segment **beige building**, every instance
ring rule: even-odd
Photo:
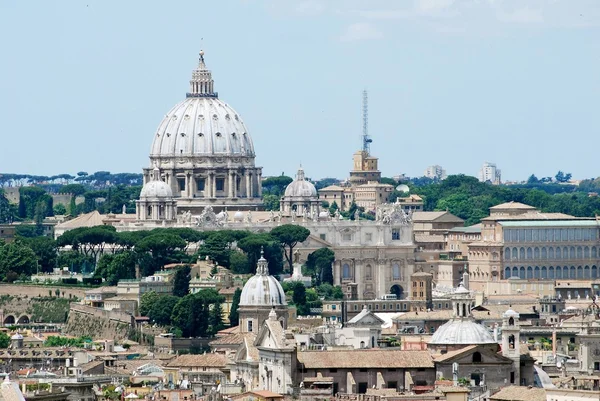
[[[335,202],[341,211],[347,210],[353,202],[358,206],[363,208],[367,211],[375,211],[377,205],[389,202],[389,198],[394,189],[392,185],[381,183],[381,173],[378,169],[378,158],[371,156],[367,150],[363,150],[356,152],[353,156],[353,168],[350,172],[350,176],[348,182],[349,186],[343,187],[334,185],[323,188],[318,191],[319,199],[323,201],[327,201],[330,205]]]
[[[600,220],[593,218],[578,218],[560,213],[543,213],[530,206],[514,202],[510,202],[490,208],[491,216],[482,219],[481,241],[471,242],[468,246],[470,284],[474,290],[484,291],[488,282],[495,282],[513,277],[529,280],[546,280],[563,279],[588,280],[598,278],[600,242]]]

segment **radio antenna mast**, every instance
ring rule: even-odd
[[[363,148],[362,150],[368,154],[370,154],[370,144],[373,142],[368,133],[368,94],[366,89],[363,92],[363,111],[362,109],[363,115],[363,125],[362,134]]]

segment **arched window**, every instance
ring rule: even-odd
[[[519,251],[519,258],[522,260],[526,259],[525,258],[525,248],[521,247]]]
[[[480,352],[475,352],[474,354],[473,352],[472,361],[474,363],[481,363],[482,361],[482,356]]]
[[[511,251],[510,248],[506,247],[504,251],[505,257],[508,260],[510,260],[511,255]]]
[[[549,279],[553,279],[555,278],[555,274],[554,267],[550,266],[548,269],[548,277]]]
[[[546,279],[548,278],[548,274],[546,266],[542,266],[541,271],[541,277],[542,279]]]
[[[525,267],[521,266],[519,270],[519,278],[523,279],[527,278],[526,277]]]
[[[541,250],[541,259],[547,259],[547,251],[546,247],[542,247]]]
[[[518,267],[514,266],[516,267],[513,267],[512,272],[512,276],[510,277],[519,277],[519,271]]]
[[[591,269],[591,278],[596,278],[598,277],[597,266],[593,265]]]
[[[576,278],[576,270],[574,266],[571,266],[570,270],[569,268],[569,278]],[[565,275],[565,271],[563,271],[563,276]],[[564,269],[566,270],[567,268],[565,265]]]
[[[528,266],[527,269],[527,273],[526,278],[528,279],[532,279],[533,277],[533,268],[530,266]]]
[[[586,265],[584,268],[584,277],[585,279],[589,279],[591,277],[590,272],[590,267]]]
[[[566,247],[563,247],[562,252],[563,259],[568,259],[569,257],[568,247],[564,246]],[[574,253],[573,256],[574,258]]]
[[[504,272],[504,276],[503,279],[507,279],[511,277],[511,271],[510,267],[506,267]]]
[[[394,263],[392,267],[392,279],[395,280],[400,280],[401,278],[401,276],[400,267],[398,263]]]
[[[582,266],[578,266],[576,269],[576,278],[581,279],[583,278],[583,270]]]
[[[582,259],[583,257],[583,248],[580,246],[578,246],[577,249],[577,257],[578,259]]]
[[[367,280],[371,280],[372,278],[372,269],[371,265],[367,265],[365,269],[365,279]]]
[[[584,257],[585,259],[589,259],[590,257],[590,251],[589,246],[585,246],[584,249]]]
[[[535,266],[534,271],[534,277],[535,279],[539,279],[540,277],[540,270],[539,266]]]
[[[351,279],[351,272],[349,264],[345,263],[343,264],[342,273],[342,278],[345,279]]]
[[[562,279],[562,268],[560,266],[556,266],[555,273],[555,278],[558,279]]]
[[[514,318],[512,317],[510,317],[508,321],[508,325],[510,326],[514,326],[515,324]]]
[[[575,259],[576,257],[576,252],[575,247],[571,246],[570,249],[570,257],[571,259]]]
[[[529,247],[527,249],[527,259],[531,259],[533,258],[533,254],[532,249],[533,248]]]
[[[515,347],[515,337],[514,335],[510,335],[508,339],[509,347],[509,349],[514,349]]]
[[[597,247],[595,246],[594,245],[591,249],[591,257],[593,258],[597,258]]]
[[[555,255],[554,253],[554,249],[553,247],[549,247],[548,250],[548,259],[554,259]]]
[[[512,258],[513,260],[517,260],[518,258],[518,251],[516,247],[513,247],[512,250]]]
[[[556,249],[556,259],[560,259],[562,258],[561,253],[561,249],[562,248],[558,247]]]
[[[538,260],[539,258],[540,260],[540,249],[537,247],[535,247],[534,250],[534,259]]]

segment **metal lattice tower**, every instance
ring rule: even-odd
[[[367,90],[363,90],[363,132],[362,136],[363,146],[363,151],[370,155],[370,144],[373,142],[368,133],[368,95]]]

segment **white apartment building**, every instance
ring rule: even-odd
[[[433,165],[428,167],[425,171],[424,176],[428,178],[435,179],[443,180],[443,179],[447,178],[446,170],[444,169],[439,165]]]
[[[501,184],[501,170],[497,168],[496,163],[485,162],[479,172],[478,177],[479,181],[484,182],[489,182],[495,185]]]

